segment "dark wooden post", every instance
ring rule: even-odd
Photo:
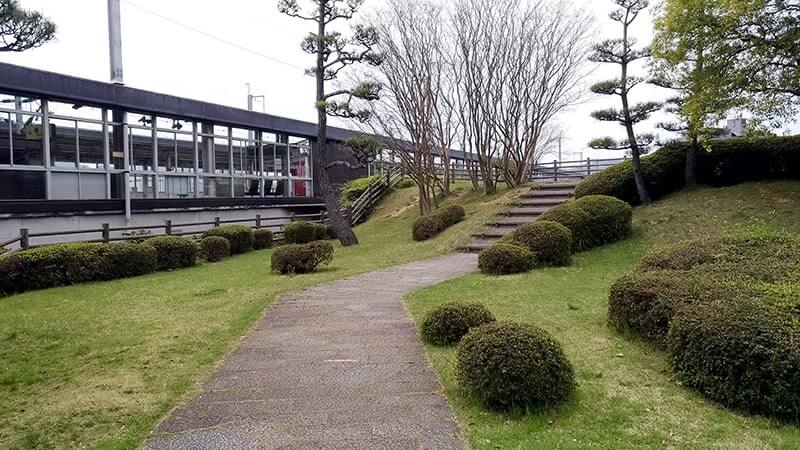
[[[293,210],[290,214],[290,220],[291,222],[295,222],[296,220],[296,214]]]
[[[165,220],[165,234],[167,235],[171,235],[172,233],[172,221],[170,220]]]
[[[29,229],[27,228],[21,228],[20,231],[20,247],[23,249],[27,249],[30,247],[29,238]]]
[[[110,241],[110,227],[108,223],[103,223],[102,226],[102,239],[104,243],[109,243]]]
[[[591,161],[589,157],[588,156],[586,160],[587,162],[587,176],[591,175]]]
[[[261,215],[257,213],[255,221],[256,223],[256,229],[260,229],[262,225],[261,224]]]
[[[558,180],[558,164],[557,160],[554,160],[553,162],[554,174],[554,181],[557,182]]]
[[[220,226],[220,219],[219,217],[215,217],[214,220],[214,225],[213,225],[215,228]]]

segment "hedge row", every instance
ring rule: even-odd
[[[457,205],[453,205],[438,209],[417,219],[414,223],[412,229],[412,236],[415,241],[422,241],[430,239],[436,236],[449,227],[463,220],[465,216],[465,211],[463,207]]]
[[[630,332],[668,350],[675,373],[686,385],[694,388],[713,400],[732,407],[792,420],[800,417],[800,329],[800,294],[800,236],[757,231],[719,239],[691,241],[649,254],[641,262],[634,273],[623,277],[613,284],[609,299],[609,320],[618,330]]]
[[[732,185],[748,181],[782,179],[800,179],[800,136],[751,139],[734,139],[718,140],[711,142],[708,149],[701,149],[698,155],[698,183],[720,186]],[[681,189],[685,186],[685,157],[689,143],[672,143],[641,159],[643,174],[651,198],[657,199]],[[632,161],[625,161],[587,178],[578,184],[575,193],[577,198],[589,195],[607,195],[616,197],[634,205],[640,203],[633,178]]]
[[[0,296],[27,291],[88,282],[118,279],[146,274],[156,271],[158,267],[157,251],[153,246],[146,244],[125,243],[121,244],[81,243],[50,245],[14,253],[0,258]]]
[[[572,235],[572,250],[577,252],[583,251],[627,238],[632,232],[632,209],[629,204],[611,196],[592,195],[562,204],[547,211],[540,216],[538,220],[543,220],[557,222],[569,229]]]

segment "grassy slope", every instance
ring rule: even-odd
[[[610,284],[615,278],[630,270],[648,248],[697,236],[723,233],[756,225],[800,232],[800,182],[777,182],[742,185],[720,189],[702,189],[677,194],[657,204],[634,211],[637,234],[633,239],[577,255],[574,267],[538,270],[526,275],[495,278],[474,274],[409,295],[408,304],[416,320],[437,304],[454,299],[484,302],[499,318],[535,323],[551,332],[561,343],[575,367],[580,385],[574,398],[560,409],[514,418],[486,412],[456,387],[453,378],[454,350],[427,346],[430,356],[472,447],[476,449],[513,448],[605,448],[610,449],[646,447],[751,449],[800,447],[800,428],[757,417],[742,415],[711,404],[673,380],[664,354],[639,341],[625,339],[606,326],[607,295]]]
[[[328,269],[310,276],[280,277],[268,272],[269,251],[255,252],[215,264],[205,264],[189,269],[112,282],[89,284],[34,292],[0,299],[0,448],[77,448],[81,447],[128,448],[137,446],[162,416],[195,389],[217,363],[280,293],[358,273],[445,253],[468,240],[471,233],[481,228],[483,222],[517,194],[505,191],[483,200],[478,194],[464,192],[450,202],[464,204],[469,217],[434,240],[418,244],[410,240],[410,225],[417,216],[411,187],[392,194],[373,215],[373,220],[357,229],[362,245],[347,249],[337,247],[334,261]]]

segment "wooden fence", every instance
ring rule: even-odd
[[[389,170],[368,186],[359,198],[354,201],[350,208],[350,221],[351,225],[355,225],[366,219],[372,211],[376,205],[383,197],[394,185],[398,181],[402,178],[402,173],[398,170]]]
[[[199,235],[212,228],[227,224],[245,224],[255,229],[266,228],[272,230],[278,240],[282,240],[283,227],[287,221],[292,222],[298,220],[320,223],[326,222],[326,212],[312,214],[293,214],[288,216],[270,217],[262,217],[259,213],[253,218],[222,220],[216,216],[213,221],[174,223],[170,220],[165,220],[164,224],[139,226],[113,227],[107,223],[103,223],[100,228],[90,229],[31,233],[28,228],[21,228],[17,237],[0,243],[0,247],[18,246],[8,250],[13,251],[37,247],[31,240],[44,238],[85,235],[99,235],[97,239],[66,239],[61,242],[87,242],[106,243],[139,240],[157,236],[188,236]],[[202,229],[187,231],[182,230],[186,228],[196,228],[203,227]],[[114,237],[114,233],[121,234]]]

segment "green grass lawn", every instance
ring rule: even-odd
[[[534,323],[546,329],[560,341],[575,368],[579,385],[575,397],[558,409],[514,417],[487,412],[455,385],[453,370],[455,355],[453,348],[427,347],[433,365],[443,382],[447,396],[473,449],[556,448],[716,448],[725,449],[800,448],[800,428],[760,417],[748,416],[711,404],[699,395],[681,386],[672,376],[665,354],[640,341],[625,339],[607,326],[607,296],[611,281],[631,269],[643,254],[652,247],[694,237],[720,234],[755,226],[765,226],[800,233],[800,182],[775,182],[771,183],[752,183],[720,189],[705,188],[677,194],[653,205],[635,209],[634,220],[637,231],[633,239],[577,255],[572,267],[537,270],[528,274],[503,277],[490,277],[474,274],[425,289],[408,296],[407,302],[414,318],[419,322],[426,311],[443,302],[454,300],[480,301],[487,305],[497,318]]]
[[[189,269],[117,281],[65,287],[0,298],[0,448],[132,448],[139,445],[161,417],[180,402],[190,396],[218,362],[281,293],[367,271],[442,254],[468,241],[470,235],[517,194],[513,191],[502,191],[486,199],[459,186],[460,193],[447,202],[464,205],[469,217],[433,240],[418,244],[411,240],[411,224],[418,215],[412,188],[392,193],[374,213],[370,221],[356,229],[362,245],[349,248],[336,248],[333,264],[318,274],[290,277],[269,274],[270,250],[238,256],[217,264],[205,264]]]

